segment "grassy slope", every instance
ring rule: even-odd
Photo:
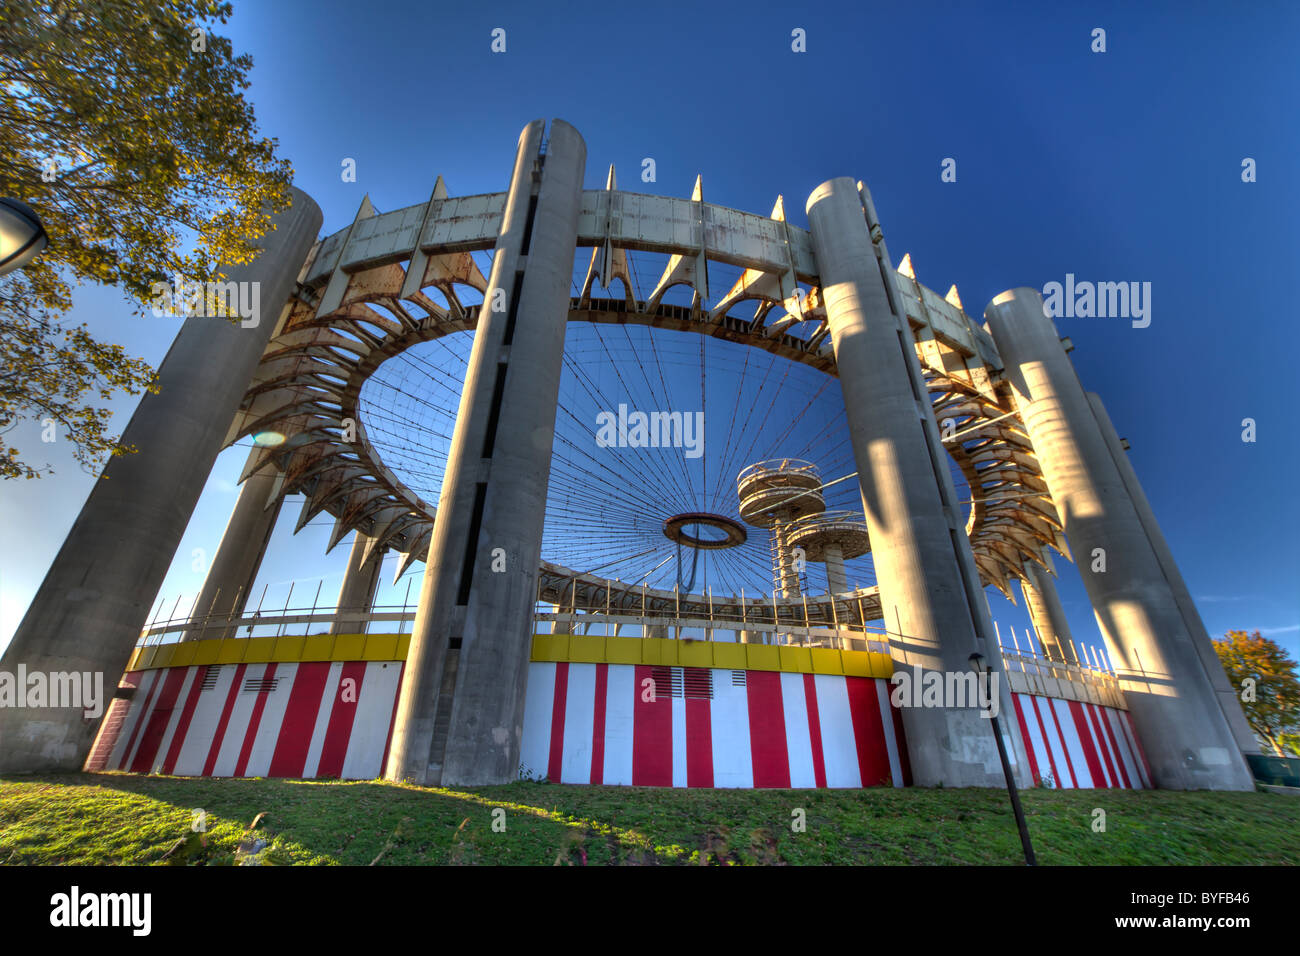
[[[1021,861],[1018,836],[1005,793],[979,790],[751,791],[640,789],[524,783],[468,790],[413,788],[377,782],[319,782],[284,780],[223,780],[84,774],[0,779],[0,864],[146,864],[155,862],[189,830],[193,809],[205,810],[209,843],[187,859],[228,860],[254,816],[266,812],[259,834],[270,841],[266,862],[378,864],[606,864],[726,862],[800,864],[1015,864]],[[1279,794],[1034,790],[1023,795],[1035,849],[1042,864],[1300,864],[1300,800]],[[1106,811],[1106,832],[1092,831],[1095,807]],[[505,807],[504,833],[493,830],[495,806]],[[794,809],[805,810],[806,831],[793,832]]]

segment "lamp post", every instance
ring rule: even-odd
[[[0,200],[0,276],[25,266],[45,249],[48,244],[48,237],[38,216],[28,205],[16,199],[4,198]]]
[[[1005,746],[1003,741],[999,720],[991,706],[989,715],[1010,798],[1017,824],[1027,865],[1036,866],[1036,860]],[[987,665],[982,654],[975,652],[970,655],[969,662],[976,673],[984,677],[987,683],[988,691],[985,698],[990,700],[993,690],[991,677],[993,673],[991,665]]]

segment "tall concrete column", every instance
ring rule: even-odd
[[[1162,533],[1132,465],[1099,396],[1094,393],[1086,393],[1092,411],[1158,560],[1163,573],[1191,635],[1194,646],[1236,741],[1243,753],[1261,753],[1259,743],[1242,709],[1238,689],[1234,689],[1228,678],[1165,538]]]
[[[545,156],[540,153],[544,123],[529,123],[520,138],[487,291],[479,317],[443,483],[397,713],[386,776],[390,779],[460,785],[497,784],[517,779],[524,701],[542,537],[586,153],[585,142],[572,126],[554,119]],[[505,556],[505,572],[493,572],[493,552]]]
[[[194,316],[185,321],[158,371],[159,394],[145,393],[123,433],[123,443],[135,445],[139,453],[109,459],[0,662],[0,669],[13,673],[21,663],[27,671],[100,673],[108,695],[118,684],[235,413],[322,223],[321,211],[308,195],[294,188],[292,207],[273,218],[274,230],[263,239],[261,255],[249,265],[225,267],[227,281],[257,283],[261,313],[256,324],[244,327],[225,318]],[[82,708],[2,708],[0,714],[0,772],[76,771],[82,768],[99,721],[83,717]]]
[[[1020,581],[1022,593],[1035,631],[1048,659],[1060,662],[1076,662],[1069,625],[1051,575],[1034,562],[1026,561],[1023,568],[1027,577]]]
[[[364,633],[366,620],[364,616],[370,611],[378,587],[382,565],[383,550],[376,548],[367,560],[363,560],[371,539],[357,530],[354,537],[337,603],[336,618],[330,633]]]
[[[842,548],[836,545],[826,545],[824,549],[824,556],[828,585],[828,592],[833,595],[848,591],[847,579]]]
[[[1001,663],[973,557],[964,530],[933,413],[916,358],[914,343],[894,286],[893,271],[869,194],[846,177],[822,183],[809,197],[807,210],[870,537],[891,653],[900,671],[912,681],[915,666],[924,674],[935,672],[972,677],[968,657],[979,650],[1000,675]],[[990,724],[976,706],[933,708],[906,706],[902,712],[914,782],[922,786],[1005,786]],[[1027,779],[1025,750],[1012,720],[1003,722],[1021,781]],[[1012,714],[1006,680],[999,679],[1001,711]]]
[[[243,481],[236,503],[205,578],[194,612],[198,623],[185,631],[182,641],[229,637],[233,631],[226,622],[242,615],[284,499],[277,494],[281,473],[272,465],[268,465]],[[260,451],[255,447],[249,456],[256,457]]]
[[[776,566],[774,570],[774,585],[778,590],[782,599],[789,600],[797,600],[802,596],[798,573],[795,567],[793,551],[788,544],[786,526],[790,522],[774,516],[771,525],[771,533],[776,556]]]
[[[1158,786],[1171,789],[1251,790],[1253,781],[1199,657],[1189,628],[1073,367],[1036,289],[1018,288],[995,297],[984,313],[1005,366],[1005,372],[1091,599],[1137,731]]]

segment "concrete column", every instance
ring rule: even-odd
[[[840,594],[848,591],[847,578],[842,550],[839,546],[827,545],[824,549],[824,558],[828,583],[828,591],[831,595]]]
[[[771,533],[776,556],[776,561],[774,585],[778,590],[781,598],[788,600],[796,600],[802,596],[798,574],[794,565],[794,556],[787,540],[786,527],[788,521],[774,516],[771,525]]]
[[[123,433],[123,443],[135,445],[139,453],[109,459],[0,662],[0,671],[78,672],[99,673],[109,695],[118,684],[235,413],[323,221],[319,208],[305,193],[294,188],[292,207],[276,216],[257,259],[247,265],[226,267],[227,281],[257,283],[261,313],[256,324],[244,327],[225,318],[194,316],[185,321],[158,371],[159,394],[145,393]],[[0,708],[0,772],[77,771],[83,766],[99,720],[84,718],[82,708]]]
[[[386,777],[420,783],[456,785],[499,784],[517,779],[525,692],[541,546],[586,153],[585,143],[575,129],[561,120],[552,121],[547,154],[540,154],[544,123],[529,123],[520,138],[484,305],[480,312],[443,484],[397,712]],[[492,572],[492,557],[497,548],[504,552],[506,572]]]
[[[277,495],[280,473],[269,465],[244,480],[237,501],[207,573],[193,613],[200,623],[187,629],[182,637],[183,641],[224,638],[235,631],[226,622],[242,615],[284,499]],[[249,455],[256,456],[260,453],[255,447]],[[205,625],[221,623],[219,628]]]
[[[1034,562],[1026,561],[1023,567],[1028,578],[1020,580],[1021,590],[1036,634],[1049,660],[1063,662],[1076,662],[1071,637],[1071,631],[1051,575]]]
[[[1013,713],[996,646],[981,587],[910,332],[895,290],[893,272],[869,195],[846,177],[822,183],[809,197],[807,209],[875,563],[892,657],[910,682],[916,667],[974,683],[968,657],[978,649],[999,674],[1001,713]],[[968,699],[969,707],[903,707],[902,712],[914,781],[921,786],[1005,786],[990,723],[981,717],[976,700]],[[1027,780],[1027,760],[1014,720],[1003,720],[1019,779]]]
[[[997,295],[985,312],[1017,404],[1082,575],[1157,786],[1172,789],[1251,790],[1254,784],[1197,651],[1189,628],[1072,365],[1037,290],[1020,288]]]
[[[1261,753],[1259,743],[1242,709],[1238,691],[1230,682],[1170,550],[1133,468],[1099,396],[1089,392],[1087,396],[1095,418],[1145,531],[1191,636],[1195,648],[1239,748],[1245,753]]]
[[[355,534],[337,603],[336,619],[329,633],[364,633],[366,621],[364,616],[347,616],[347,612],[363,615],[370,611],[378,587],[382,565],[383,551],[376,548],[371,554],[369,560],[362,562],[371,539],[358,530]]]

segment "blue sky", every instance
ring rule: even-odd
[[[1152,282],[1152,323],[1141,330],[1120,319],[1060,319],[1082,382],[1104,398],[1211,634],[1258,628],[1300,656],[1300,557],[1292,397],[1297,377],[1289,364],[1296,237],[1297,74],[1293,49],[1300,9],[1288,3],[1099,5],[949,4],[638,4],[497,4],[477,10],[420,2],[240,2],[226,31],[255,61],[249,94],[262,129],[294,164],[296,182],[323,207],[326,235],[348,224],[366,192],[380,211],[422,202],[441,173],[453,195],[504,190],[519,130],[533,118],[561,117],[578,127],[588,146],[587,187],[602,187],[608,163],[617,163],[621,188],[685,196],[700,172],[706,200],[765,214],[781,192],[791,221],[805,226],[804,199],[820,182],[842,174],[864,179],[872,191],[895,259],[910,251],[919,279],[942,294],[954,282],[973,316],[1004,288],[1078,279]],[[39,445],[37,426],[25,425],[12,436],[58,472],[44,480],[0,485],[0,514],[9,544],[0,560],[0,643],[7,642],[92,484],[61,445]],[[346,557],[346,543],[325,557],[328,524],[319,521],[291,539],[297,504],[289,504],[262,568],[271,608],[289,587],[332,601]],[[195,594],[194,548],[214,551],[232,504],[243,448],[221,456],[163,588],[163,595]],[[157,365],[177,327],[166,319],[132,317],[115,291],[81,288],[71,319]],[[1059,561],[1062,595],[1077,638],[1095,643],[1098,632],[1075,568]],[[1025,611],[993,599],[994,618],[1022,630]],[[641,159],[656,158],[657,183],[638,183]],[[490,31],[507,30],[507,52],[490,53]],[[1107,52],[1091,53],[1091,30],[1106,29]],[[357,183],[340,181],[345,156],[357,160]],[[955,158],[957,182],[940,182],[940,163]],[[1257,161],[1258,182],[1240,181],[1245,157]],[[1242,442],[1242,418],[1256,420],[1258,441]],[[794,28],[806,30],[807,53],[790,51]],[[123,426],[135,398],[113,402]],[[406,580],[379,599],[401,602]]]

